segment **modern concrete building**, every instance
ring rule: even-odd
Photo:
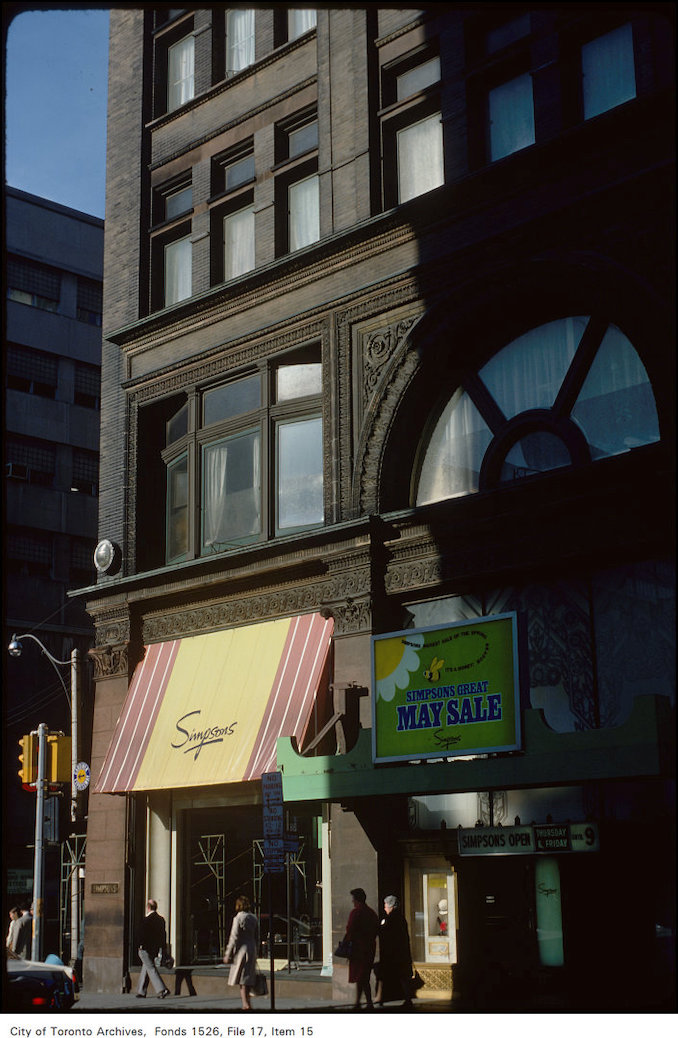
[[[667,1004],[671,997],[674,869],[672,743],[674,703],[673,422],[673,10],[671,5],[479,5],[157,8],[111,10],[100,512],[101,573],[86,602],[96,627],[93,774],[88,833],[85,984],[115,991],[136,966],[133,936],[148,895],[159,900],[175,958],[215,986],[235,894],[247,893],[262,919],[263,956],[313,962],[330,996],[350,998],[346,962],[331,960],[359,885],[377,910],[386,893],[400,896],[425,993],[476,1007],[632,1008]],[[279,849],[260,777],[281,773],[287,850]]]
[[[83,761],[88,759],[92,712],[87,653],[94,640],[93,624],[81,600],[68,599],[70,589],[90,585],[96,574],[92,554],[97,541],[103,245],[103,220],[13,188],[5,188],[5,243],[4,442],[5,446],[4,579],[5,596],[4,631],[5,789],[4,860],[7,871],[6,896],[13,902],[32,896],[35,793],[22,790],[18,775],[19,739],[43,722],[53,731],[71,732],[69,667],[55,668],[31,639],[24,641],[21,659],[10,658],[5,650],[13,634],[33,633],[56,659],[68,661],[75,647],[81,654],[80,748]],[[60,920],[61,868],[60,851],[72,833],[69,791],[64,798],[50,798],[48,836],[45,953],[62,949],[70,894]],[[71,843],[74,855],[84,852],[84,808],[76,828],[79,838]]]

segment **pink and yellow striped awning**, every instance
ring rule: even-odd
[[[275,768],[277,738],[294,735],[302,746],[329,652],[334,621],[314,613],[147,646],[144,660],[137,666],[102,769],[93,791],[100,793],[116,793],[213,785],[256,779]]]

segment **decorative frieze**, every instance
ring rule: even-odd
[[[116,677],[127,677],[129,673],[129,643],[123,643],[98,647],[90,649],[88,655],[93,661],[95,681]]]

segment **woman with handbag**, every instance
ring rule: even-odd
[[[383,1001],[389,1001],[404,996],[403,1007],[411,1008],[412,1004],[411,992],[412,962],[408,928],[407,923],[399,908],[398,897],[389,894],[384,900],[385,917],[381,922],[379,930],[379,962],[375,969],[378,981],[376,999],[377,1005],[383,1005]]]
[[[356,983],[356,994],[354,1008],[359,1009],[362,995],[364,992],[367,1008],[373,1008],[370,980],[370,976],[376,952],[376,937],[379,926],[378,916],[366,903],[366,892],[361,888],[356,888],[350,891],[353,903],[353,908],[349,916],[344,941],[350,942],[349,967],[349,983]]]
[[[252,1010],[250,997],[256,981],[258,949],[259,945],[259,927],[257,918],[250,910],[250,903],[247,897],[241,896],[236,899],[234,916],[230,935],[223,962],[232,964],[228,979],[228,985],[239,985],[243,1010]]]

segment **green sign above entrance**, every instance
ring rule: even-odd
[[[520,749],[520,722],[516,613],[508,613],[440,627],[408,630],[372,637],[373,688],[373,762],[444,758],[482,753]]]

